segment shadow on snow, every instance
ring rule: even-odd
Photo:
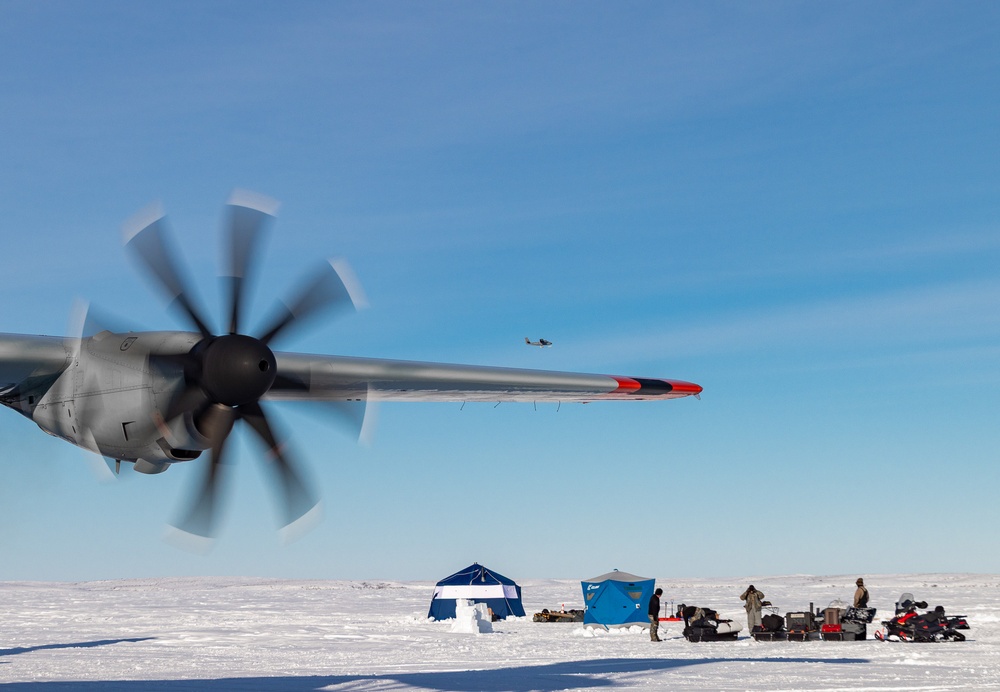
[[[0,649],[0,657],[9,656],[43,650],[77,648],[91,648],[116,644],[121,643],[127,643],[140,642],[155,639],[155,637],[142,637],[136,638],[107,639],[84,642],[53,644],[49,644],[26,647],[20,647],[4,649]]]
[[[186,692],[199,691],[307,692],[329,688],[335,690],[421,688],[446,692],[463,692],[467,690],[481,690],[485,692],[525,692],[533,689],[551,692],[576,689],[616,687],[616,681],[601,676],[674,670],[685,667],[717,663],[808,664],[840,665],[870,663],[866,658],[759,657],[755,658],[703,658],[693,659],[671,658],[607,659],[573,661],[542,665],[467,671],[453,671],[372,675],[357,675],[254,677],[208,679],[114,681],[32,682],[0,684],[2,690],[31,690],[35,692],[55,692],[65,690]],[[95,642],[76,646],[95,646],[103,642]]]

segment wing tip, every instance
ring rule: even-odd
[[[631,396],[638,398],[658,397],[679,398],[685,396],[700,396],[704,388],[697,384],[685,381],[647,378],[611,376],[619,385],[611,394]]]

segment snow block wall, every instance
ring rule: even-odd
[[[456,612],[455,621],[452,626],[451,632],[480,634],[493,632],[492,624],[487,605],[483,603],[475,603],[466,599],[456,599],[455,608]]]

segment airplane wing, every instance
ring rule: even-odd
[[[311,400],[344,401],[369,398],[387,401],[428,401],[447,402],[470,401],[540,401],[583,402],[602,400],[637,400],[670,399],[699,394],[703,388],[696,384],[675,380],[588,374],[354,357],[275,353],[278,375],[266,398],[273,400]]]
[[[16,390],[26,391],[36,385],[43,386],[50,383],[69,366],[73,356],[71,347],[65,338],[14,334],[0,334],[0,398],[8,395]]]

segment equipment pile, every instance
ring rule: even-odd
[[[867,635],[867,624],[871,622],[876,612],[875,608],[863,608],[845,607],[839,602],[833,602],[828,608],[813,613],[811,603],[808,611],[787,612],[783,619],[772,606],[771,613],[761,618],[761,625],[754,626],[751,635],[756,641],[811,641],[815,640],[836,641],[864,640]]]

